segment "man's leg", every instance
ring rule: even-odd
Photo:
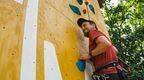
[[[128,78],[127,74],[123,71],[122,71],[118,73],[120,79],[118,80],[128,80]]]
[[[119,80],[119,78],[118,74],[110,74],[108,79],[106,80]]]
[[[116,74],[111,74],[109,75],[109,79],[106,80],[128,80],[128,78],[126,74],[124,73],[126,72],[121,71],[120,73]]]

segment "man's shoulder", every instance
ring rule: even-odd
[[[97,30],[92,30],[91,32],[90,30],[90,35],[103,35],[103,33],[101,31]]]
[[[91,41],[92,41],[101,36],[104,36],[101,32],[97,30],[94,30],[90,32],[89,37]]]

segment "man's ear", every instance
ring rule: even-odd
[[[91,25],[95,27],[95,24],[91,24]]]

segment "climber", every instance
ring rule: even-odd
[[[99,31],[94,21],[83,19],[85,18],[79,18],[77,21],[77,23],[83,31],[84,35],[89,38],[89,53],[87,54],[80,54],[80,55],[79,59],[82,60],[91,60],[93,63],[95,70],[92,76],[92,79],[95,80],[128,80],[127,77],[127,76],[123,70],[121,65],[119,64],[118,59],[116,52],[117,50],[112,44],[112,43],[109,38],[106,37],[103,33]]]

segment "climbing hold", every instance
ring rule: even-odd
[[[85,10],[84,8],[83,13],[86,14],[87,12],[86,8]]]
[[[78,15],[81,15],[81,13],[78,7],[77,7],[73,5],[69,4],[69,6],[72,10],[72,11]]]
[[[90,3],[87,1],[86,0],[85,5],[88,5]]]
[[[85,69],[86,63],[85,65],[85,60],[78,60],[76,64],[77,68],[81,71],[83,72]]]
[[[77,1],[81,6],[83,4],[83,0],[77,0]]]
[[[89,7],[91,11],[95,14],[95,10],[92,4],[90,4]]]

